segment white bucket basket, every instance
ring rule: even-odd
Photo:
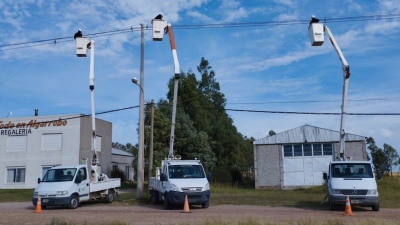
[[[324,31],[323,24],[321,23],[311,23],[308,29],[309,31],[309,35],[311,42],[312,46],[321,46],[324,42]]]
[[[153,34],[153,41],[162,41],[163,39],[164,34],[164,30],[166,26],[167,22],[161,19],[154,19],[152,20]]]
[[[79,57],[87,57],[87,45],[89,42],[88,38],[84,37],[78,37],[75,39],[76,45],[76,55]]]

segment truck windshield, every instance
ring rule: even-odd
[[[168,170],[169,178],[176,179],[195,178],[205,178],[205,176],[203,168],[201,165],[172,165],[168,167]]]
[[[74,177],[76,172],[76,168],[66,168],[62,169],[49,169],[43,178],[42,182],[55,182],[72,181]]]
[[[332,164],[331,169],[333,178],[373,178],[372,167],[371,169],[371,164],[365,163],[366,164],[358,163],[347,163],[345,164]]]

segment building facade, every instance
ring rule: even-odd
[[[16,118],[6,118],[0,119],[0,189],[18,189],[35,188],[37,184],[38,178],[42,178],[46,171],[53,166],[62,165],[81,164],[84,159],[88,159],[88,165],[91,161],[93,156],[92,145],[92,121],[90,116],[75,114],[72,115],[37,116]],[[100,119],[96,119],[96,150],[98,157],[99,167],[99,171],[110,176],[112,168],[111,159],[112,126],[111,122],[105,121]]]
[[[328,168],[329,162],[339,155],[338,144],[339,146],[339,132],[307,125],[305,125],[278,134],[257,140],[253,142],[254,150],[255,186],[257,189],[264,188],[274,188],[287,189],[322,185],[324,182],[322,172],[328,172]],[[345,134],[345,157],[355,160],[367,160],[366,146],[365,137],[351,134]]]
[[[130,153],[116,148],[112,148],[112,169],[118,169],[124,172],[126,180],[134,182],[134,171],[132,165],[134,158],[134,156]]]

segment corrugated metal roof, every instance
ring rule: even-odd
[[[273,144],[294,143],[303,143],[307,142],[311,143],[332,142],[339,142],[339,132],[327,129],[317,127],[308,125],[304,125],[287,131],[285,131],[272,136],[266,137],[255,141],[252,143],[256,145],[267,144]],[[357,135],[346,133],[345,137],[345,141],[356,141],[365,140],[364,136]]]
[[[112,154],[115,155],[120,155],[133,157],[134,156],[130,153],[123,150],[121,150],[116,148],[112,148]]]

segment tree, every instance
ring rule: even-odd
[[[375,142],[373,138],[369,137],[366,141],[368,145],[368,149],[370,150],[372,160],[375,170],[377,173],[386,174],[391,174],[393,165],[398,165],[399,161],[399,156],[396,150],[391,146],[385,143],[383,149],[377,147]]]
[[[399,155],[396,149],[395,150],[392,146],[385,143],[384,146],[383,151],[387,158],[387,160],[391,176],[393,175],[392,172],[393,166],[398,165],[399,159]]]
[[[277,134],[272,130],[270,130],[268,134],[268,136],[273,136]]]

